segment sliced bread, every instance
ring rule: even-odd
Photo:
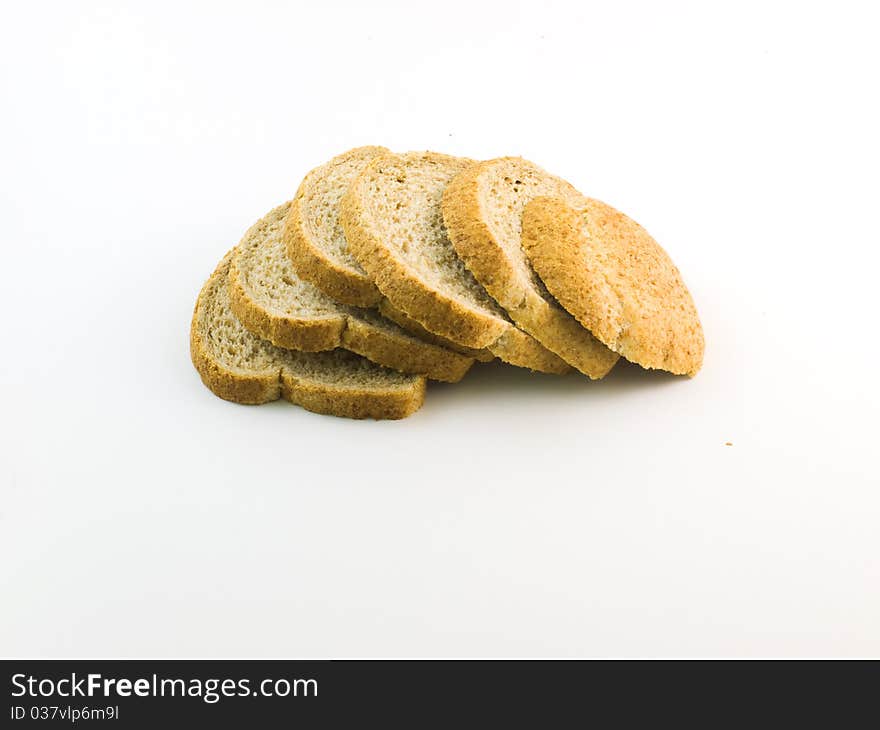
[[[239,403],[258,404],[284,398],[311,411],[325,414],[355,418],[395,419],[405,417],[416,411],[423,404],[426,382],[422,376],[404,374],[376,365],[353,353],[341,349],[317,353],[307,353],[281,349],[255,336],[240,323],[231,311],[227,278],[233,254],[231,250],[220,263],[199,294],[192,319],[190,340],[192,361],[206,386],[219,397]]]
[[[298,277],[286,252],[281,232],[291,204],[284,204],[271,211],[247,232],[237,248],[230,267],[229,279],[231,306],[238,319],[256,335],[280,347],[309,351],[323,351],[341,347],[357,353],[376,363],[404,372],[425,375],[431,379],[453,382],[460,380],[473,363],[473,359],[440,346],[423,341],[407,332],[375,311],[341,305],[315,286]]]
[[[565,372],[569,367],[524,333],[515,333],[516,328],[464,265],[447,238],[440,209],[443,190],[453,177],[476,164],[470,160],[429,152],[415,152],[401,155],[387,154],[375,158],[352,183],[341,202],[340,221],[350,250],[394,308],[436,335],[468,348],[487,349],[508,362],[546,372]]]
[[[534,268],[549,290],[563,306],[609,348],[643,367],[662,369],[678,374],[694,375],[701,367],[704,350],[704,336],[695,305],[679,271],[666,252],[639,224],[613,208],[599,201],[587,199],[576,210],[563,199],[540,197],[526,204],[522,221],[522,241]]]
[[[377,156],[389,152],[385,147],[367,146],[350,150],[309,172],[302,182],[292,203],[283,233],[289,255],[300,277],[316,286],[340,303],[363,307],[375,306],[382,297],[375,285],[349,250],[339,220],[339,201],[357,175]]]
[[[531,267],[521,245],[521,216],[524,205],[538,195],[554,195],[576,204],[585,199],[574,187],[522,158],[511,157],[492,160],[464,168],[445,189],[442,202],[443,220],[453,247],[476,279],[521,329],[525,330],[547,348],[590,378],[601,378],[612,368],[619,356],[598,340],[553,300]]]

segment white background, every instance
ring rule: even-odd
[[[0,654],[8,656],[525,656],[880,655],[880,400],[877,323],[880,169],[877,20],[869,3],[491,3],[7,3],[0,19],[0,217],[3,247],[0,469]],[[292,195],[304,173],[333,155],[362,143],[484,157],[519,153],[634,216],[670,251],[694,294],[708,339],[704,370],[692,381],[620,366],[603,382],[537,376],[495,365],[476,367],[459,386],[431,385],[424,409],[402,422],[356,422],[310,414],[285,403],[249,408],[219,401],[202,386],[188,359],[188,327],[196,293],[221,256],[257,218]]]

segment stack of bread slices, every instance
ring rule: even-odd
[[[225,255],[198,296],[191,327],[191,352],[194,365],[208,388],[223,399],[253,405],[283,398],[314,412],[356,418],[405,418],[423,405],[427,379],[458,382],[475,362],[498,359],[516,367],[559,376],[574,371],[596,380],[606,376],[620,356],[640,365],[693,376],[702,364],[704,340],[696,308],[679,272],[665,251],[636,222],[522,158],[510,157],[481,162],[429,152],[394,153],[382,147],[360,147],[338,156],[307,174],[293,200],[270,211]]]

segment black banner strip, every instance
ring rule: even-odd
[[[567,727],[598,722],[617,726],[646,721],[697,719],[707,726],[730,721],[764,724],[771,721],[788,726],[798,715],[838,727],[875,712],[878,662],[800,662],[450,661],[358,661],[216,660],[194,661],[150,660],[7,660],[3,663],[6,702],[0,726],[25,728],[90,725],[107,728],[240,727],[288,727],[301,723],[303,727],[346,727],[369,726],[414,728],[444,722],[450,727],[499,726]],[[846,684],[835,681],[847,674]]]

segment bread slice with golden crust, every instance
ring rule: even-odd
[[[239,244],[232,259],[229,276],[231,308],[241,322],[256,335],[280,347],[309,351],[323,351],[341,347],[357,353],[376,363],[404,372],[424,375],[432,379],[453,382],[459,381],[474,362],[472,358],[421,340],[372,310],[341,305],[313,285],[298,277],[285,250],[281,232],[291,204],[284,204],[274,209],[249,229]]]
[[[679,271],[667,253],[639,224],[613,208],[597,200],[587,199],[576,210],[563,199],[539,197],[526,204],[522,221],[522,241],[533,267],[553,295],[578,321],[611,349],[640,366],[693,376],[701,368],[704,352],[704,336],[696,307]]]
[[[472,161],[431,152],[412,152],[400,155],[388,154],[376,157],[351,184],[341,203],[340,220],[349,248],[393,308],[430,332],[467,348],[488,349],[507,362],[545,372],[565,372],[569,367],[523,332],[518,333],[506,315],[468,271],[447,238],[440,210],[443,189],[454,176],[476,164]]]
[[[190,347],[193,364],[207,387],[221,398],[243,404],[262,404],[282,397],[313,412],[352,418],[397,419],[410,415],[423,404],[426,380],[421,376],[404,374],[376,365],[353,353],[339,349],[326,352],[308,353],[281,349],[255,336],[240,323],[231,311],[227,278],[233,253],[229,251],[199,293],[191,322]]]
[[[554,195],[575,203],[585,198],[568,183],[521,158],[510,157],[492,160],[469,166],[452,179],[443,194],[442,207],[443,221],[452,245],[475,278],[520,328],[530,334],[548,349],[591,378],[601,378],[612,368],[618,356],[599,341],[553,300],[530,266],[521,246],[521,213],[527,202],[538,195]]]
[[[282,233],[290,260],[299,279],[312,284],[336,301],[354,306],[375,306],[384,317],[422,340],[484,362],[494,358],[492,352],[465,347],[433,334],[395,308],[382,296],[350,252],[339,221],[339,200],[355,177],[375,157],[390,151],[377,145],[352,149],[307,173],[292,203]]]
[[[362,307],[373,307],[382,297],[373,282],[350,252],[339,222],[339,201],[358,174],[377,156],[389,152],[386,148],[378,146],[364,146],[347,151],[309,172],[302,182],[293,201],[283,231],[288,253],[300,278],[312,283],[340,303]]]

